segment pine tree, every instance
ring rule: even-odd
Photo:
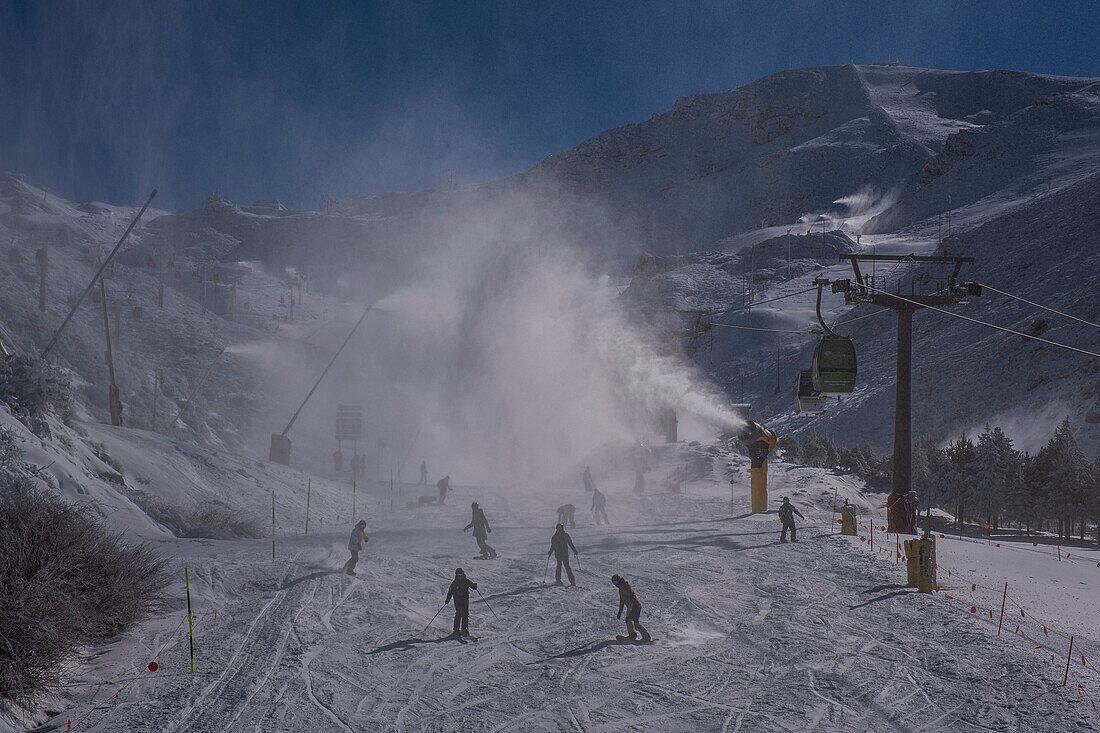
[[[1076,436],[1067,417],[1056,430],[1054,435],[1045,447],[1050,449],[1050,463],[1047,474],[1050,487],[1050,507],[1059,522],[1059,535],[1064,538],[1070,538],[1074,521],[1085,513],[1089,498],[1089,485],[1091,478],[1091,468],[1077,442]]]
[[[991,428],[988,424],[980,435],[975,449],[974,476],[968,492],[971,504],[980,512],[988,525],[996,529],[999,515],[1005,506],[1007,498],[1014,487],[1019,471],[1019,454],[1013,447],[1012,442],[999,427]]]
[[[973,497],[971,489],[976,459],[976,449],[972,441],[964,436],[946,447],[944,451],[947,459],[946,480],[945,484],[947,497],[956,507],[956,520],[960,529],[965,521],[965,511]]]

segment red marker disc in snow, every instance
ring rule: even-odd
[[[154,672],[158,670],[159,666],[156,661],[151,661],[148,665],[148,670],[152,672]]]

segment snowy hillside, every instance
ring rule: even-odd
[[[518,175],[479,186],[353,197],[312,212],[209,198],[193,212],[148,211],[113,265],[77,312],[50,355],[76,387],[75,414],[30,427],[4,407],[0,419],[39,484],[168,555],[174,579],[166,612],[74,660],[38,707],[7,715],[0,728],[46,730],[336,730],[1083,730],[1097,727],[1100,554],[1091,547],[1055,548],[1009,538],[940,537],[941,591],[928,597],[904,587],[893,538],[879,534],[884,495],[851,477],[772,459],[772,513],[748,513],[748,463],[729,442],[745,426],[737,402],[780,435],[824,432],[838,444],[888,448],[893,427],[895,317],[823,290],[820,316],[857,346],[860,375],[854,393],[815,419],[794,416],[790,393],[816,342],[816,277],[851,277],[843,253],[972,255],[962,277],[1100,323],[1100,81],[1008,72],[961,72],[851,65],[784,71],[733,91],[690,95],[652,119],[607,131]],[[929,311],[914,317],[914,434],[945,440],[995,421],[1024,449],[1034,450],[1067,414],[1089,456],[1100,444],[1100,361]],[[10,174],[0,174],[0,339],[11,352],[39,354],[140,207],[67,202]],[[1099,353],[1097,328],[1023,305],[989,289],[953,312]],[[577,505],[578,588],[545,585],[546,551],[559,504]],[[625,574],[640,595],[656,645],[618,645],[612,572]],[[429,624],[458,565],[480,584],[470,622],[477,640],[446,639],[450,608]],[[474,500],[486,508],[501,559],[473,560],[474,540],[462,532]],[[935,287],[941,274],[906,263],[870,269],[889,288]],[[774,506],[788,494],[805,515],[797,544],[778,544]],[[611,526],[594,526],[579,476],[588,464],[608,497]],[[365,517],[369,539],[355,578],[342,574],[353,519]],[[123,425],[108,426],[105,319],[123,408]],[[847,499],[861,510],[861,539],[835,535],[833,501]],[[187,672],[185,566],[196,611],[196,673]],[[335,413],[344,404],[363,410],[358,437],[336,439]],[[269,441],[285,427],[293,445],[289,467],[267,461]],[[992,621],[1002,597],[1014,621],[998,639]],[[443,507],[429,502],[445,474],[453,487]],[[669,411],[676,413],[679,442],[663,444]],[[635,493],[635,466],[644,466],[645,494]]]

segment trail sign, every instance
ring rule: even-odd
[[[336,424],[336,440],[341,441],[345,440],[356,441],[360,440],[362,427],[362,413],[363,409],[361,405],[341,405],[337,405]]]

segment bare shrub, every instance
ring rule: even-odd
[[[0,480],[0,619],[0,699],[26,703],[42,692],[48,680],[56,679],[59,665],[85,644],[102,642],[164,606],[162,591],[167,584],[166,559],[146,545],[127,544],[106,529],[87,509],[74,506],[35,487],[28,479],[9,475]]]
[[[129,486],[122,486],[124,493],[147,515],[170,530],[177,537],[227,540],[233,539],[266,537],[267,527],[257,515],[243,513],[238,509],[218,500],[209,500],[197,506],[187,507],[172,504],[157,496]]]

